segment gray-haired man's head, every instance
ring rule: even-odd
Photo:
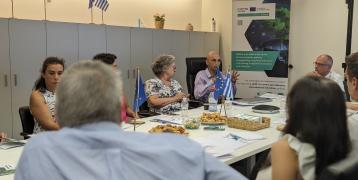
[[[71,66],[63,75],[56,92],[56,108],[58,120],[61,127],[72,127],[95,122],[109,121],[114,122],[119,122],[120,118],[122,83],[119,73],[114,71],[106,64],[99,62],[85,60]]]

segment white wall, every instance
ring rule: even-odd
[[[343,75],[343,70],[340,64],[344,62],[346,42],[347,14],[347,7],[344,0],[292,0],[291,3],[290,41],[289,54],[289,61],[294,67],[290,72],[289,84],[292,85],[296,80],[304,75],[308,72],[313,70],[313,62],[317,56],[323,53],[329,54],[333,57],[334,61],[333,69]]]
[[[132,26],[137,26],[138,18],[141,18],[144,22],[145,27],[154,27],[153,15],[156,13],[164,13],[166,16],[165,29],[180,29],[184,30],[187,23],[193,24],[195,30],[201,30],[201,0],[120,0],[107,0],[110,4],[109,9],[104,14],[104,23],[109,25]],[[45,19],[44,1],[46,3],[47,20],[68,22],[91,23],[91,12],[88,8],[88,0],[13,0],[14,4],[14,17],[21,19],[30,19],[41,20]],[[12,17],[11,8],[11,0],[0,0],[0,17]],[[102,22],[101,10],[94,8],[93,13],[93,22],[100,25]]]
[[[211,19],[215,17],[216,23],[216,27],[218,33],[219,31],[221,35],[220,44],[220,53],[221,57],[224,61],[224,69],[231,65],[231,57],[232,35],[232,0],[202,0],[202,11],[201,26],[203,31],[211,31]]]

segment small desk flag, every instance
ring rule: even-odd
[[[133,110],[136,112],[140,111],[139,110],[139,108],[147,99],[145,92],[145,89],[144,84],[140,75],[137,75],[136,81],[135,94],[133,105]]]
[[[216,79],[215,83],[216,91],[214,93],[214,97],[217,101],[218,99],[222,94],[223,96],[224,88],[224,79],[221,72],[220,71],[218,67],[216,70],[216,73],[215,77]]]

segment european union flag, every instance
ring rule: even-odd
[[[147,99],[145,92],[144,84],[140,75],[138,75],[136,79],[135,98],[134,96],[133,110],[136,112],[140,111],[139,110],[139,108]]]
[[[215,83],[216,91],[214,93],[214,97],[217,101],[218,99],[222,94],[223,96],[224,88],[224,80],[222,74],[219,69],[218,67],[216,70],[216,79]]]
[[[95,6],[104,11],[106,11],[108,9],[109,5],[108,1],[106,0],[96,0],[95,5]],[[89,0],[89,8],[92,8],[93,6],[93,4],[95,0]]]

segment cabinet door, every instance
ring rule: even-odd
[[[106,52],[106,43],[105,26],[101,25],[87,24],[79,24],[79,60],[85,60],[92,59],[95,54]]]
[[[189,46],[189,57],[205,57],[207,53],[208,52],[204,52],[204,44],[205,34],[202,32],[190,32],[190,36],[189,41],[190,41]]]
[[[13,123],[13,131],[12,135],[16,138],[20,138],[19,134],[22,130],[22,127],[19,115],[18,110],[20,106],[29,105],[29,97],[31,93],[35,80],[40,76],[40,71],[42,63],[46,56],[46,34],[45,25],[44,21],[40,21],[22,20],[10,19],[10,46],[12,89],[12,101]]]
[[[115,54],[117,57],[116,63],[120,70],[123,82],[123,92],[128,104],[131,105],[133,100],[134,93],[130,93],[134,91],[133,90],[134,84],[133,85],[134,80],[131,75],[132,71],[130,65],[130,28],[114,26],[107,26],[106,29],[107,48],[107,52],[110,53]]]
[[[11,87],[10,82],[11,76],[10,71],[10,67],[9,44],[9,28],[8,30],[9,23],[8,19],[0,19],[0,73],[0,113],[1,115],[0,120],[0,131],[2,131],[6,133],[10,136],[12,135],[12,123],[11,102]]]
[[[172,54],[173,46],[176,42],[174,41],[173,32],[174,31],[169,30],[153,30],[153,58],[152,56],[153,61],[159,56],[165,54]]]
[[[141,68],[140,69],[141,74],[144,81],[154,77],[154,75],[151,69],[151,66],[153,59],[152,47],[153,39],[152,29],[131,29],[131,66],[133,70],[137,67]],[[134,75],[134,73],[131,74]]]
[[[172,53],[176,58],[176,67],[177,65],[176,73],[174,78],[179,81],[185,92],[187,93],[186,72],[186,57],[188,57],[189,53],[189,34],[188,32],[178,31],[172,31],[172,42],[173,40],[172,47]]]
[[[206,53],[210,51],[215,51],[219,53],[220,36],[220,34],[219,33],[209,32],[205,32],[205,36],[204,51]]]
[[[68,67],[73,63],[78,61],[78,25],[76,24],[71,23],[53,22],[48,22],[46,23],[47,33],[47,56],[54,56],[65,59],[66,63],[65,66]]]

